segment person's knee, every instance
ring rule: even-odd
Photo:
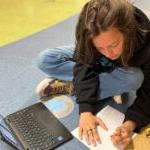
[[[137,68],[133,68],[132,71],[132,72],[129,76],[128,81],[129,87],[130,85],[131,90],[136,90],[140,88],[142,84],[144,79],[144,75],[141,69]]]
[[[48,69],[56,62],[56,58],[54,52],[53,54],[53,49],[47,49],[39,53],[37,60],[37,63],[39,64],[37,64],[39,68],[40,69],[44,71]]]

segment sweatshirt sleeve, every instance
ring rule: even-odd
[[[137,132],[143,127],[147,125],[149,122],[150,124],[150,59],[142,68],[142,69],[144,76],[144,80],[141,87],[138,89],[137,94],[137,99],[136,97],[135,101],[131,107],[129,107],[125,115],[125,121],[127,120],[131,120],[135,122],[136,122],[137,126],[138,127],[134,130]],[[150,55],[149,56],[150,58]]]
[[[77,62],[76,63],[74,67],[74,76],[73,80],[75,96],[76,96],[76,101],[79,105],[79,113],[84,112],[90,112],[94,113],[94,105],[97,99],[99,91],[99,74],[97,73],[91,68],[87,66]]]
[[[143,42],[145,46],[145,41],[147,46],[143,47],[139,53],[140,57],[138,57],[134,60],[137,64],[142,62],[142,64],[141,68],[143,72],[144,76],[144,80],[141,86],[137,91],[137,96],[132,106],[127,109],[127,111],[125,115],[125,120],[123,121],[130,120],[136,122],[137,126],[138,127],[134,130],[137,132],[143,127],[150,123],[150,41],[150,31],[149,33],[150,26],[150,22],[146,15],[140,10],[141,9],[136,8],[136,18],[139,24],[140,28],[148,30],[142,35],[146,37],[145,38],[143,41]]]

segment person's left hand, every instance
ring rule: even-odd
[[[117,148],[122,150],[126,148],[126,146],[130,143],[132,139],[133,131],[135,128],[135,123],[131,121],[127,121],[124,123],[119,127],[118,127],[111,137],[111,139],[113,143]]]

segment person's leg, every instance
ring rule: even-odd
[[[47,74],[48,74],[48,78],[46,78],[39,83],[36,88],[36,93],[42,98],[44,98],[52,95],[59,94],[68,93],[72,95],[73,91],[73,86],[71,82],[73,78],[73,67],[75,63],[73,60],[74,48],[74,46],[70,45],[72,46],[64,46],[48,49],[45,50],[40,53],[38,57],[38,66],[41,70]]]
[[[73,77],[73,68],[75,64],[75,62],[71,60],[73,56],[74,50],[74,46],[64,46],[55,48],[51,49],[48,49],[40,53],[38,59],[38,65],[41,70],[50,76],[57,79],[65,81],[72,81]],[[102,99],[116,95],[119,95],[125,92],[130,92],[128,91],[134,90],[134,91],[138,89],[143,81],[143,74],[141,70],[137,68],[130,68],[126,69],[120,68],[116,68],[113,72],[109,73],[104,73],[100,74],[100,93],[99,98]]]
[[[121,95],[119,94],[126,93],[132,91],[136,91],[141,85],[144,79],[144,76],[142,72],[139,68],[129,67],[128,69],[118,68],[117,68],[113,71],[110,73],[104,73],[100,74],[100,93],[99,98],[102,99],[116,95]]]
[[[103,100],[99,100],[95,107],[95,113],[99,112],[102,108],[108,105],[109,105],[123,113],[125,113],[128,107],[132,105],[133,104],[136,97],[136,90],[140,87],[142,83],[144,78],[143,74],[141,70],[137,68],[130,68],[126,70],[122,69],[123,68],[119,68],[110,73],[105,73],[100,75],[100,83],[101,81],[100,87],[100,99],[104,99]],[[123,96],[123,103],[118,105],[114,100],[115,99],[111,96],[118,95],[120,95],[119,94]]]
[[[40,69],[51,77],[53,77],[60,80],[68,81],[72,81],[73,75],[73,67],[75,63],[75,62],[71,60],[73,57],[74,50],[74,46],[72,45],[70,46],[64,46],[48,49],[45,50],[40,53],[38,57],[38,66]]]

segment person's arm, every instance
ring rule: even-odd
[[[132,60],[133,66],[141,66],[144,76],[144,81],[142,85],[138,91],[137,92],[137,97],[135,101],[131,107],[129,107],[125,115],[125,119],[122,125],[116,129],[116,131],[112,134],[111,139],[114,144],[114,145],[121,146],[122,149],[124,149],[131,141],[133,133],[133,131],[139,131],[139,130],[150,122],[150,91],[150,45],[149,40],[150,42],[150,22],[146,15],[140,10],[137,7],[135,15],[140,28],[146,31],[146,32],[141,33],[139,43],[141,43],[140,48],[135,50],[137,51],[137,52]],[[140,40],[143,39],[142,41]]]
[[[141,47],[137,53],[134,59],[134,61],[135,63],[140,65],[144,75],[144,81],[142,85],[138,90],[137,93],[137,97],[132,106],[128,108],[128,109],[125,115],[125,121],[131,120],[136,123],[136,126],[135,131],[139,131],[139,130],[150,122],[150,21],[148,18],[140,9],[136,8],[135,15],[138,25],[143,31],[140,35],[140,39],[139,44],[142,43]]]
[[[141,64],[141,69],[144,75],[144,80],[140,88],[137,90],[136,95],[137,96],[133,104],[128,108],[126,113],[125,116],[125,121],[130,120],[134,121],[136,124],[136,126],[135,131],[138,132],[141,128],[145,126],[149,123],[150,123],[150,42],[149,44],[150,36],[150,32],[148,32],[147,35],[148,42],[146,42],[146,46],[139,51],[138,54],[134,60],[137,63]],[[150,25],[149,23],[149,27],[150,29]]]
[[[99,125],[105,130],[107,130],[107,128],[103,121],[99,118],[94,115],[94,109],[95,103],[98,97],[99,87],[99,74],[94,71],[95,70],[91,68],[84,65],[80,63],[76,63],[75,67],[74,68],[74,79],[73,81],[74,85],[74,89],[77,103],[79,104],[79,111],[80,115],[79,124],[79,136],[82,140],[84,138],[87,143],[87,144],[91,144],[95,147],[97,142],[100,143],[100,137],[97,130],[97,126]]]
[[[150,123],[150,60],[149,60],[142,66],[142,70],[144,74],[144,80],[142,86],[138,89],[137,93],[137,97],[135,101],[132,106],[128,108],[126,113],[125,116],[125,121],[130,120],[134,121],[136,123],[136,127],[135,131],[139,131],[141,128],[145,126],[149,123]],[[146,56],[149,57],[150,57],[150,56]]]
[[[99,74],[94,71],[94,69],[82,64],[77,62],[74,68],[74,77],[73,81],[74,87],[75,97],[76,95],[76,101],[79,105],[79,113],[84,112],[94,112],[94,108],[93,106],[95,103],[98,97],[99,93]]]

